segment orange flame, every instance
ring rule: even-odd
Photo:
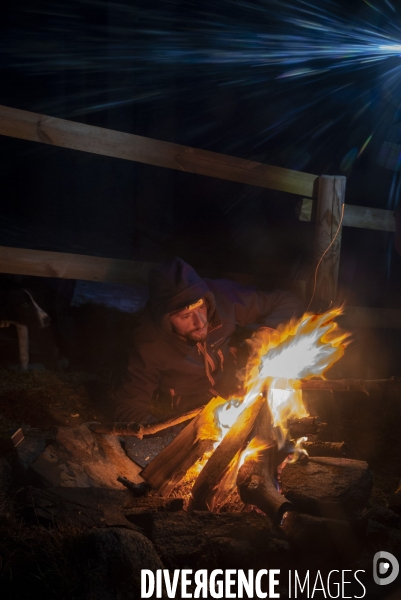
[[[246,406],[250,404],[262,393],[268,389],[267,401],[272,415],[273,424],[279,431],[278,438],[285,440],[287,432],[287,421],[292,418],[300,418],[309,416],[303,403],[299,380],[314,377],[324,378],[327,370],[343,356],[347,343],[348,333],[340,332],[334,319],[342,313],[342,308],[336,308],[321,314],[306,313],[299,321],[293,321],[275,330],[261,329],[252,336],[252,353],[244,374],[244,384],[247,391],[243,401],[231,400],[216,411],[216,418],[221,434],[218,444]]]
[[[334,319],[342,313],[342,308],[336,308],[321,314],[306,314],[298,321],[293,321],[274,331],[261,329],[253,337],[253,365],[249,372],[246,383],[253,386],[274,378],[280,378],[298,380],[319,376],[323,377],[328,368],[343,356],[346,345],[345,341],[348,337],[348,333],[340,333]]]
[[[251,457],[256,461],[260,460],[260,453],[269,448],[269,444],[265,441],[261,441],[254,437],[251,440],[248,445],[241,454],[240,459],[238,465],[238,469],[243,465],[247,458]]]

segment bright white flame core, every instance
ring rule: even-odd
[[[263,381],[269,378],[281,378],[298,380],[314,376],[322,376],[325,370],[339,358],[343,353],[339,346],[346,336],[338,335],[333,339],[326,337],[336,328],[336,324],[332,321],[333,315],[328,320],[327,315],[308,315],[301,320],[293,335],[289,335],[281,344],[270,350],[261,358],[260,377]]]
[[[302,391],[299,387],[298,380],[313,377],[324,377],[324,372],[343,355],[348,334],[339,333],[334,318],[341,314],[342,309],[333,309],[321,315],[306,314],[297,322],[293,322],[273,333],[259,332],[254,339],[256,353],[253,366],[249,371],[246,383],[249,390],[243,401],[232,400],[216,411],[216,419],[221,431],[221,439],[217,442],[216,447],[245,408],[251,404],[268,387],[267,399],[272,417],[272,425],[281,429],[281,444],[286,439],[288,419],[308,417],[302,398]]]
[[[229,401],[220,408],[218,408],[218,420],[220,427],[227,430],[234,424],[236,420],[243,410],[244,408],[242,404],[239,400],[234,399]]]
[[[282,389],[274,387],[275,381],[269,389],[268,398],[268,402],[271,412],[273,420],[273,425],[281,427],[282,430],[287,430],[286,423],[292,418],[300,418],[308,416],[308,414],[303,404],[302,397],[302,390]]]

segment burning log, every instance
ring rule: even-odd
[[[175,486],[179,484],[186,474],[189,468],[193,466],[204,454],[212,451],[214,444],[218,439],[218,432],[213,419],[214,412],[218,406],[225,404],[226,400],[220,397],[215,397],[204,408],[178,435],[159,455],[146,466],[141,475],[147,482],[163,496],[168,496]]]
[[[255,427],[254,438],[256,447],[254,452],[247,457],[239,469],[236,482],[241,500],[246,504],[251,504],[256,506],[275,521],[281,522],[284,513],[293,510],[293,505],[277,490],[274,480],[278,464],[277,456],[278,452],[276,441],[271,438],[271,416],[267,404],[264,404],[260,411],[258,421]],[[258,452],[257,445],[262,445]]]
[[[309,435],[315,435],[319,432],[321,428],[326,426],[328,424],[320,422],[319,417],[310,416],[299,419],[294,419],[288,422],[289,432],[292,438],[298,438]]]
[[[188,506],[188,510],[212,510],[214,503],[214,497],[218,488],[229,468],[235,466],[236,461],[239,457],[239,453],[243,448],[251,433],[260,412],[261,408],[266,402],[264,396],[259,396],[256,400],[246,407],[233,424],[224,438],[207,462],[197,479],[192,489],[191,496]],[[219,495],[223,491],[219,489]]]
[[[314,457],[346,457],[348,450],[348,444],[345,442],[331,442],[315,441],[309,442],[303,442],[303,447],[307,452],[309,456]]]
[[[401,379],[393,377],[389,379],[366,380],[360,379],[326,380],[317,379],[301,380],[301,389],[309,391],[359,391],[368,394],[372,391],[401,391]]]
[[[182,423],[197,416],[203,407],[200,407],[189,412],[171,418],[165,421],[152,424],[144,424],[133,422],[115,422],[103,424],[97,422],[87,423],[88,428],[94,433],[102,434],[128,436],[133,436],[142,439],[144,435],[151,435],[157,433],[166,429]]]

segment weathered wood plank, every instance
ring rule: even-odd
[[[313,210],[316,207],[317,201],[312,198],[303,198],[296,204],[296,213],[299,220],[303,222],[309,222],[316,219],[312,216]]]
[[[345,208],[343,225],[354,227],[395,232],[395,223],[394,212],[388,210],[358,206],[346,205]]]
[[[15,248],[0,246],[0,272],[14,274],[96,281],[107,281],[111,283],[133,284],[146,285],[148,272],[156,264],[128,260],[114,259],[75,254]]]
[[[0,272],[24,275],[61,278],[65,278],[114,283],[147,285],[147,278],[149,270],[159,265],[155,263],[142,262],[130,260],[113,259],[76,254],[8,247],[0,246]],[[217,271],[206,269],[198,269],[198,274],[203,277],[231,279],[245,285],[257,285],[264,281],[267,277],[266,273],[262,276],[251,274]],[[295,291],[299,293],[304,282],[298,281],[298,286]],[[285,287],[295,287],[294,282],[288,281]],[[273,271],[270,278],[274,277]]]
[[[0,106],[0,134],[7,136],[123,159],[227,180],[302,195],[313,197],[316,175],[272,166],[248,160],[127,133],[115,131],[3,106]]]
[[[394,211],[345,204],[344,211],[343,226],[395,232],[395,224]],[[313,218],[313,208],[316,201],[311,198],[303,198],[298,205],[298,217],[300,221],[310,222]]]

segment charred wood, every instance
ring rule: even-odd
[[[241,500],[246,504],[255,505],[267,515],[271,517],[274,522],[280,522],[285,512],[293,509],[292,505],[278,490],[275,484],[279,459],[276,441],[272,437],[271,415],[266,402],[261,408],[257,422],[254,429],[252,443],[258,449],[247,457],[238,471],[236,483]]]
[[[310,416],[304,418],[288,421],[288,425],[290,436],[297,439],[298,438],[309,435],[315,435],[319,432],[321,428],[326,426],[327,424],[320,422],[320,419],[318,417]]]
[[[147,495],[151,490],[151,486],[145,482],[142,482],[138,484],[131,481],[125,477],[120,476],[116,479],[123,485],[133,493],[134,497],[142,497]]]
[[[292,504],[277,489],[272,479],[260,476],[251,471],[259,469],[253,460],[249,460],[240,468],[237,478],[237,486],[242,501],[246,504],[251,504],[256,506],[266,514],[271,517],[273,521],[280,523],[285,513],[295,509]]]
[[[309,456],[318,457],[316,456],[331,457],[346,457],[348,452],[348,444],[345,442],[335,442],[313,441],[303,442],[303,446],[307,452]]]

